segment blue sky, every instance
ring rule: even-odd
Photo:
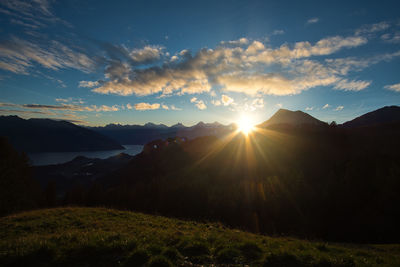
[[[342,122],[386,105],[398,105],[400,101],[400,4],[395,1],[77,1],[10,1],[0,0],[0,115],[16,115],[26,118],[33,117],[63,119],[86,125],[104,125],[109,123],[140,124],[151,122],[170,125],[181,122],[189,126],[200,121],[230,123],[245,115],[255,123],[264,121],[280,108],[305,111],[322,120]]]

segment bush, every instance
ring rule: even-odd
[[[287,253],[283,253],[281,254],[272,254],[267,257],[264,262],[263,266],[268,267],[283,267],[281,266],[288,267],[297,267],[306,266],[308,265],[294,255]]]
[[[135,250],[132,254],[131,253],[128,257],[125,263],[125,266],[141,266],[147,263],[150,257],[150,256],[147,251],[146,251],[142,249],[137,249],[139,250]]]
[[[160,255],[151,259],[149,265],[151,267],[170,267],[174,265],[168,260],[168,259],[163,256],[160,256]]]
[[[240,251],[236,250],[238,249],[230,248],[224,248],[218,252],[216,256],[217,262],[222,263],[235,263],[240,256]]]
[[[262,250],[256,243],[248,242],[245,243],[239,246],[239,249],[244,257],[246,261],[252,261],[259,260],[262,256],[263,251]]]
[[[175,262],[180,258],[182,257],[177,249],[173,248],[166,248],[162,253],[162,255],[173,262]]]
[[[187,256],[193,256],[195,257],[207,255],[210,253],[209,249],[206,244],[205,244],[201,242],[194,242],[186,245],[183,249],[183,254]]]

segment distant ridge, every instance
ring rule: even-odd
[[[124,149],[120,144],[110,138],[91,130],[66,121],[61,121],[49,119],[30,119],[26,120],[16,116],[0,116],[0,136],[6,136],[15,148],[22,151],[29,152],[57,152],[80,151],[112,150],[117,149]]]
[[[382,124],[393,123],[400,123],[400,106],[385,106],[385,107],[369,112],[354,119],[350,121],[343,123],[342,126],[347,128],[362,127],[374,126]]]
[[[303,125],[307,125],[322,126],[327,125],[326,123],[319,120],[304,112],[300,111],[292,111],[285,109],[279,109],[270,119],[257,126],[263,128],[275,125],[291,125],[296,126]]]

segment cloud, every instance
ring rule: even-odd
[[[311,18],[307,20],[307,24],[314,24],[318,22],[319,22],[319,18],[315,17],[313,18]]]
[[[331,68],[327,74],[329,62],[324,63],[325,75],[319,75],[301,72],[304,64],[310,64],[311,60],[306,59],[310,57],[330,55],[342,49],[357,47],[367,43],[367,39],[361,36],[351,36],[347,37],[335,36],[322,39],[314,44],[307,42],[299,42],[291,46],[285,44],[275,49],[266,47],[263,43],[256,41],[250,43],[241,39],[236,42],[230,42],[230,46],[219,46],[214,49],[201,49],[197,54],[193,55],[187,50],[182,50],[178,55],[182,57],[181,61],[167,62],[160,66],[152,66],[145,68],[137,68],[128,61],[117,60],[117,55],[108,64],[105,70],[106,81],[99,80],[99,87],[93,88],[94,92],[105,94],[130,95],[134,94],[140,96],[156,94],[163,96],[174,94],[180,95],[187,94],[198,94],[211,91],[211,86],[220,86],[223,90],[240,92],[252,95],[259,93],[278,95],[296,94],[311,87],[331,85],[340,79],[338,71]],[[277,66],[278,72],[266,72],[262,70],[269,66]]]
[[[183,109],[177,107],[174,105],[170,105],[171,110],[174,110],[179,111]]]
[[[80,111],[95,112],[105,112],[118,111],[119,107],[116,105],[111,106],[103,105],[98,106],[96,105],[85,106],[73,104],[67,104],[63,103],[60,105],[56,105],[34,104],[24,104],[4,103],[0,103],[0,107],[14,107],[24,109],[35,109],[44,110],[65,111],[77,111],[82,112]]]
[[[387,29],[391,26],[390,25],[388,22],[383,21],[383,22],[376,23],[374,24],[364,25],[355,31],[355,34],[358,35],[366,34],[370,34],[386,30]]]
[[[273,35],[281,35],[285,33],[284,30],[274,30],[272,34]]]
[[[308,111],[312,111],[314,107],[306,107],[305,110]]]
[[[168,110],[169,110],[169,107],[167,105],[163,104],[161,105],[163,109]]]
[[[28,69],[33,67],[36,64],[48,69],[57,70],[67,68],[76,69],[86,73],[92,71],[96,65],[95,61],[82,52],[74,50],[59,42],[54,40],[44,44],[33,43],[16,37],[11,38],[0,42],[0,69],[20,74],[28,74]]]
[[[31,29],[36,29],[41,27],[45,27],[51,23],[62,23],[67,26],[70,26],[70,24],[62,20],[54,15],[51,8],[50,3],[53,1],[41,0],[31,1],[15,0],[9,1],[5,0],[0,2],[0,12],[10,17],[9,22],[16,25]]]
[[[163,48],[159,46],[146,46],[141,49],[133,49],[133,50],[129,52],[129,55],[135,63],[150,63],[159,60],[162,54],[162,50]]]
[[[79,83],[79,87],[91,88],[94,87],[99,86],[99,82],[97,81],[80,81]]]
[[[340,111],[344,109],[344,106],[337,106],[335,110],[336,111]]]
[[[239,38],[241,39],[230,41],[223,41],[222,40],[221,45],[226,45],[239,46],[243,46],[248,44],[249,42],[250,41],[246,38]]]
[[[195,103],[195,105],[198,109],[203,110],[207,108],[207,107],[204,102],[203,100],[200,100],[195,97],[191,98],[190,102],[193,103]]]
[[[127,105],[126,103],[126,108],[129,110],[133,109],[133,107],[129,102]]]
[[[203,110],[207,108],[207,107],[203,101],[204,100],[199,100],[199,101],[195,103],[197,104],[195,104],[198,109]]]
[[[212,100],[211,103],[215,106],[220,106],[222,104],[220,100]]]
[[[221,98],[221,102],[222,102],[224,106],[228,106],[233,103],[234,103],[234,99],[230,97],[227,95],[222,95]]]
[[[370,85],[371,83],[371,81],[355,81],[357,80],[348,81],[347,79],[343,79],[339,81],[334,87],[336,89],[348,91],[360,91],[364,89]]]
[[[395,84],[389,85],[384,86],[385,89],[391,90],[396,92],[400,92],[400,83]]]
[[[252,106],[255,108],[263,108],[264,106],[264,100],[261,98],[256,98],[258,99],[254,99],[252,103]]]
[[[323,109],[329,108],[331,106],[329,104],[325,104],[322,108]]]
[[[283,104],[282,103],[278,103],[277,102],[276,107],[281,108],[283,107]]]
[[[381,38],[384,42],[391,43],[400,43],[400,32],[397,32],[393,33],[387,33],[382,35]]]
[[[151,103],[147,103],[141,102],[143,103],[138,103],[134,105],[135,110],[141,110],[139,111],[150,110],[155,110],[160,108],[160,104],[159,103],[149,104]]]

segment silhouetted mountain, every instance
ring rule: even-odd
[[[0,116],[0,136],[7,136],[13,146],[18,150],[28,152],[55,152],[78,151],[91,151],[102,150],[125,149],[119,144],[110,138],[91,130],[71,123],[66,121],[59,121],[48,119],[30,119],[26,120],[15,116]]]
[[[349,128],[374,126],[383,124],[394,123],[400,123],[400,106],[387,106],[365,114],[354,119],[350,121],[343,123],[341,126]]]
[[[370,131],[332,127],[319,127],[317,131],[308,131],[312,127],[301,126],[255,131],[247,137],[241,134],[225,139],[209,136],[190,140],[175,138],[153,141],[144,146],[143,151],[120,169],[96,180],[102,186],[102,190],[92,201],[90,205],[99,205],[193,219],[222,221],[228,225],[256,232],[297,235],[338,241],[395,242],[400,241],[399,216],[400,160],[397,154],[400,148],[399,127],[375,128]],[[204,123],[194,127],[206,129]],[[81,195],[90,194],[90,189]]]
[[[169,127],[163,124],[146,123],[145,125],[120,125],[112,124],[101,127],[91,127],[91,129],[111,138],[116,140],[122,144],[143,145],[153,140],[170,138],[175,137],[185,137],[191,139],[201,136],[221,136],[225,135],[234,129],[231,125],[226,126],[219,123],[218,122],[210,123],[199,122],[198,124],[188,127],[180,123],[174,125]]]
[[[257,126],[262,128],[279,125],[303,126],[305,125],[314,126],[326,126],[327,124],[315,118],[308,114],[301,111],[292,111],[285,109],[279,109],[270,119]]]

